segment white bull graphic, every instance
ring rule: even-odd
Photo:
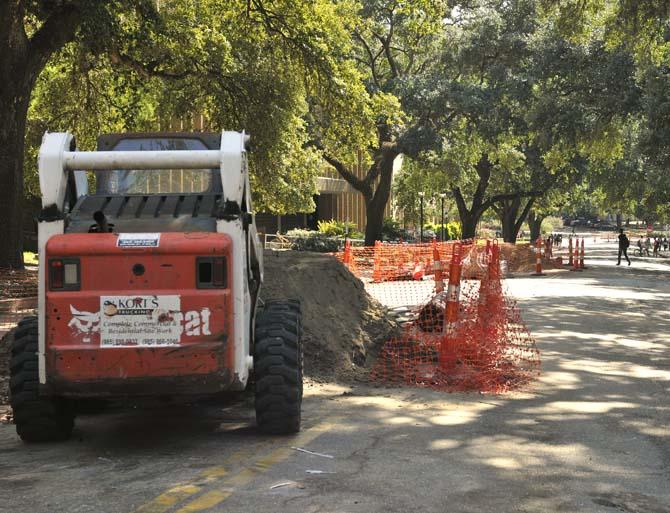
[[[84,343],[91,343],[91,334],[96,333],[100,331],[100,312],[94,312],[79,311],[70,304],[70,309],[73,316],[68,325],[71,329],[84,335],[83,340]]]

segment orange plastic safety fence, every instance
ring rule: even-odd
[[[439,273],[448,285],[440,291],[433,278],[425,277],[395,281],[371,280],[366,286],[370,293],[397,313],[403,326],[401,335],[385,343],[371,374],[371,380],[385,384],[422,386],[445,391],[477,391],[487,393],[499,393],[520,387],[538,375],[540,362],[539,353],[514,301],[504,292],[501,278],[499,254],[501,249],[496,245],[481,242],[462,244],[454,257],[455,243],[445,244],[434,254],[440,258]],[[424,247],[436,247],[427,245],[415,248],[408,244],[404,248],[404,256],[419,254],[431,263],[433,259]],[[401,262],[401,249],[396,249],[396,262]],[[386,271],[385,277],[394,276],[390,271]],[[426,267],[435,275],[434,267]],[[388,255],[392,250],[384,248]]]
[[[434,276],[436,269],[436,255],[439,255],[439,264],[446,279],[453,252],[453,248],[457,243],[463,247],[463,275],[472,279],[480,279],[484,273],[486,244],[482,241],[468,240],[470,241],[453,241],[416,244],[403,243],[397,244],[376,242],[375,246],[361,247],[353,247],[347,244],[345,249],[336,255],[350,270],[354,274],[364,281],[378,283],[393,281],[421,280],[427,276]]]

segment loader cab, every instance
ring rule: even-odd
[[[183,169],[145,170],[141,169],[85,172],[75,170],[73,180],[76,184],[77,198],[71,203],[66,220],[65,233],[83,233],[96,231],[95,213],[103,213],[113,232],[216,232],[216,215],[221,206],[222,186],[220,169],[209,169]],[[169,151],[192,150],[219,150],[221,143],[221,134],[211,133],[179,133],[157,132],[155,133],[105,134],[98,138],[96,151]]]

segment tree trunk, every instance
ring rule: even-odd
[[[541,235],[541,224],[546,216],[539,215],[532,211],[528,214],[528,222],[530,230],[530,235],[531,243],[537,240]]]
[[[452,191],[458,210],[462,228],[462,239],[470,239],[476,236],[477,225],[481,217],[490,206],[490,201],[485,201],[486,193],[488,187],[493,166],[489,160],[488,155],[483,154],[476,166],[476,170],[479,178],[478,184],[473,197],[472,203],[470,209],[466,204],[462,193],[459,187],[455,187]]]
[[[0,223],[3,239],[0,245],[0,267],[22,267],[22,224],[24,144],[27,113],[35,81],[52,54],[73,38],[80,21],[81,11],[77,4],[67,2],[56,6],[37,31],[29,38],[25,31],[25,20],[24,1],[0,2],[0,82],[0,176]]]
[[[476,230],[478,222],[481,217],[481,213],[474,213],[469,211],[459,212],[459,216],[461,223],[462,232],[461,239],[473,239],[476,235]]]
[[[24,151],[25,125],[28,107],[28,98],[11,88],[12,81],[4,80],[5,87],[0,92],[0,112],[4,114],[0,126],[0,223],[3,241],[0,245],[0,267],[23,268],[22,247],[23,195],[23,173]]]
[[[24,142],[27,113],[32,85],[28,64],[30,47],[23,28],[23,10],[17,2],[10,2],[0,7],[0,18],[2,22],[0,29],[0,113],[2,117],[0,121],[0,224],[2,236],[0,247],[0,268],[22,268],[22,217]]]
[[[499,209],[502,227],[503,238],[504,242],[512,243],[516,242],[518,232],[516,229],[516,223],[517,215],[521,205],[521,200],[519,198],[512,200],[503,202]]]
[[[395,148],[386,148],[382,147],[381,156],[377,163],[380,180],[374,194],[370,197],[365,196],[366,217],[365,240],[365,245],[370,246],[374,245],[376,241],[381,240],[384,216],[384,213],[389,200],[392,186],[394,161],[398,154]]]
[[[621,229],[622,227],[622,222],[623,218],[621,213],[617,213],[616,216],[616,225],[617,229]]]
[[[516,243],[519,232],[523,224],[529,216],[531,208],[535,201],[535,198],[529,198],[522,210],[522,197],[517,197],[499,202],[497,211],[500,215],[504,242]]]

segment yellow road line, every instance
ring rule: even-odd
[[[168,490],[157,497],[150,502],[142,506],[136,510],[136,513],[164,513],[176,504],[199,492],[202,489],[198,486],[185,484],[183,485],[178,485]]]
[[[207,468],[200,472],[197,477],[184,483],[179,484],[167,490],[149,502],[136,509],[133,513],[164,513],[177,504],[196,494],[202,490],[201,484],[216,481],[229,473],[224,466],[219,465]],[[224,460],[224,464],[231,465],[244,459],[256,448],[252,446],[235,452],[231,456]]]
[[[223,490],[212,490],[193,500],[180,509],[175,513],[194,513],[211,508],[227,499],[233,492],[235,488],[243,487],[261,474],[267,471],[275,465],[288,458],[294,452],[287,446],[276,449],[266,456],[260,458],[251,466],[243,469],[236,474],[226,479],[221,483]],[[322,423],[308,430],[301,433],[291,440],[291,445],[305,445],[335,426],[335,421],[331,420]],[[207,469],[203,473],[211,470]]]
[[[214,507],[231,495],[231,492],[216,490],[211,490],[179,509],[176,513],[193,513]]]

